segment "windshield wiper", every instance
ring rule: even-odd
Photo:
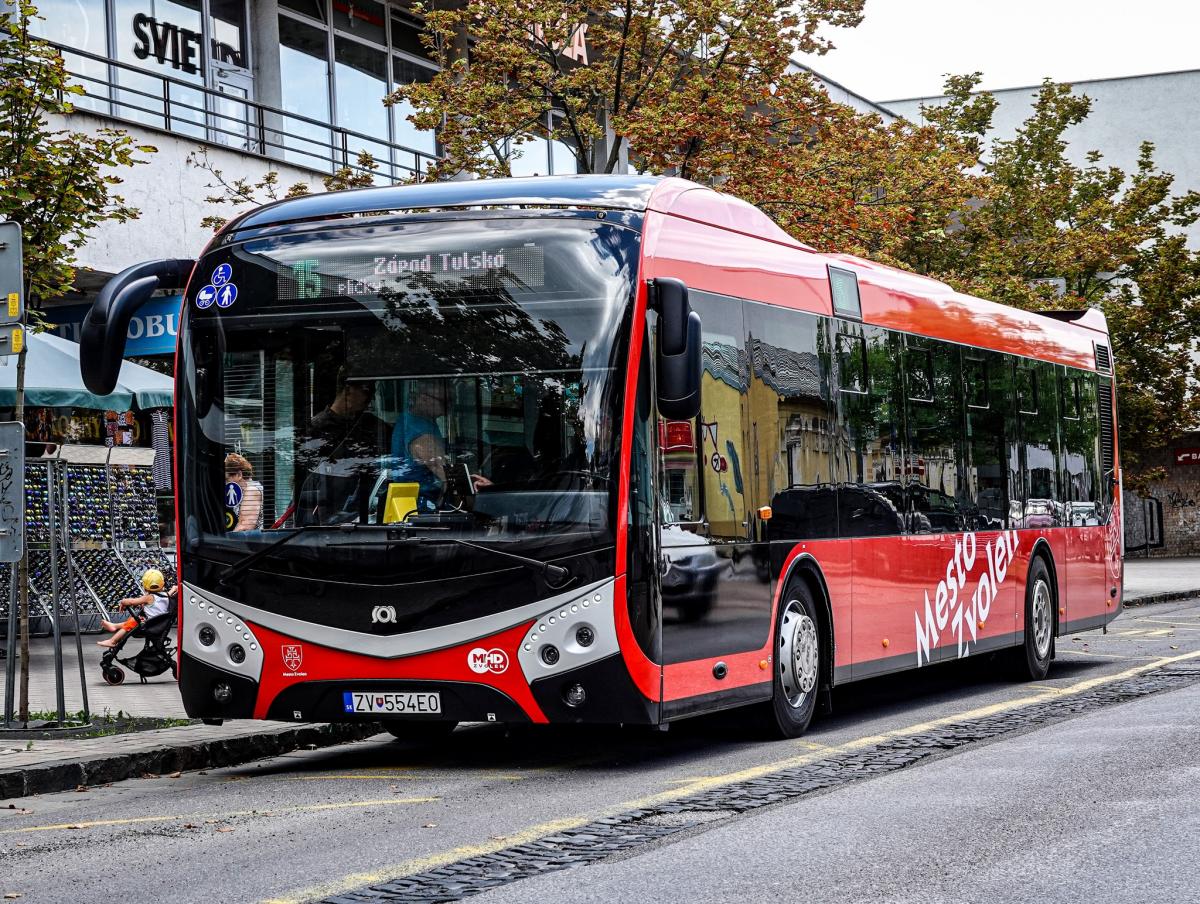
[[[568,569],[551,563],[488,546],[473,543],[456,537],[443,536],[435,537],[419,536],[414,539],[420,542],[434,540],[451,543],[486,552],[518,562],[540,573],[550,588],[556,590],[565,589],[575,578]],[[224,571],[218,579],[218,585],[226,585],[236,577],[279,548],[305,533],[315,531],[335,531],[349,533],[364,527],[356,522],[348,522],[337,525],[307,525],[295,528],[285,535],[239,560]],[[414,530],[414,525],[386,525],[386,531],[379,530],[384,526],[364,526],[371,532],[387,532],[389,544],[396,543],[395,533],[406,534]]]
[[[419,540],[426,541],[432,539],[442,542],[452,543],[507,558],[520,563],[540,573],[546,581],[547,586],[554,590],[563,589],[573,581],[574,577],[567,568],[493,547],[474,543],[457,537],[441,536],[434,538],[422,536]],[[412,530],[412,525],[406,525],[405,529]]]
[[[349,532],[357,529],[358,525],[354,521],[337,525],[320,525],[316,524],[300,526],[258,550],[244,557],[225,570],[218,579],[218,585],[227,585],[234,578],[268,555],[297,537],[309,532],[335,530]]]

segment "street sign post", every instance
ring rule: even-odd
[[[25,431],[21,422],[0,422],[0,563],[14,563],[21,559],[23,552],[23,521],[25,502],[24,473],[24,453]]]
[[[18,422],[0,422],[0,561],[11,563],[18,562],[23,554],[25,493],[24,488],[24,426]],[[5,727],[11,725],[14,715],[16,648],[18,628],[16,567],[9,569],[10,577],[9,586],[0,589],[9,599],[6,639],[4,722]]]
[[[23,273],[23,249],[21,228],[19,224],[11,222],[1,222],[0,227],[0,325],[19,324],[24,322],[25,307]],[[0,349],[0,355],[19,353],[20,349],[11,350],[11,341],[8,347]]]

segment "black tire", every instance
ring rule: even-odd
[[[1022,646],[1013,651],[1013,666],[1016,680],[1040,680],[1046,677],[1054,649],[1054,633],[1056,604],[1054,586],[1047,566],[1042,556],[1035,556],[1031,564],[1026,584],[1024,640]]]
[[[459,723],[452,721],[441,722],[433,721],[388,721],[383,723],[384,730],[397,740],[415,743],[431,743],[447,738],[455,729]]]
[[[815,712],[825,665],[821,623],[817,605],[810,590],[803,581],[792,581],[781,598],[773,635],[773,698],[762,708],[768,736],[779,739],[799,738],[807,729]]]
[[[124,670],[116,666],[110,666],[104,670],[104,680],[110,685],[114,686],[122,684],[125,679],[125,674]]]

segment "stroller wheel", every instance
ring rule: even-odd
[[[104,670],[104,679],[110,685],[118,685],[122,684],[125,678],[125,674],[124,670],[116,666],[111,666]]]

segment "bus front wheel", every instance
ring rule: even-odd
[[[817,606],[808,587],[801,580],[791,583],[781,601],[774,634],[773,696],[765,708],[766,722],[769,733],[776,738],[797,738],[806,731],[815,711],[823,665],[820,621]]]
[[[459,722],[451,721],[442,722],[432,721],[389,721],[383,723],[384,730],[397,740],[418,743],[429,743],[446,738],[454,731]]]

